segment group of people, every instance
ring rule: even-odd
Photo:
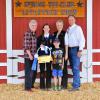
[[[39,64],[40,70],[40,89],[46,90],[50,90],[52,86],[51,85],[51,80],[53,76],[54,87],[52,88],[55,90],[67,89],[68,80],[67,61],[69,59],[70,64],[72,68],[73,76],[73,85],[72,83],[73,88],[69,91],[75,91],[79,90],[80,84],[80,58],[82,54],[82,51],[85,46],[85,39],[83,33],[83,32],[80,26],[76,24],[76,20],[75,16],[71,15],[68,17],[69,26],[67,30],[65,32],[63,29],[64,24],[63,20],[57,20],[56,25],[57,31],[52,34],[50,34],[50,28],[49,24],[45,24],[43,27],[43,31],[39,37],[36,36],[36,32],[38,24],[36,20],[31,20],[29,23],[29,31],[27,31],[24,35],[24,49],[25,67],[25,90],[29,91],[33,91],[30,89],[34,88],[34,85],[37,73],[37,67],[35,71],[34,69],[32,76],[31,74],[30,76],[32,64],[34,59],[34,57],[39,47],[38,56],[49,55],[50,55],[50,51],[49,50],[45,50],[45,47],[52,48],[51,53],[52,61],[45,63],[41,63]]]

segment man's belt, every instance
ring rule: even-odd
[[[70,49],[79,48],[79,46],[75,46],[73,47],[67,47]]]

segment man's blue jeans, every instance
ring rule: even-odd
[[[80,59],[77,55],[79,48],[80,47],[73,47],[68,49],[69,51],[69,60],[72,68],[73,76],[73,85],[72,83],[73,88],[79,88],[80,86]]]

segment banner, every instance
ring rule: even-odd
[[[85,17],[86,7],[86,0],[13,0],[14,12],[14,17],[67,17],[69,15],[75,15],[77,17]]]

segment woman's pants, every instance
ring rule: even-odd
[[[48,88],[46,89],[51,88],[51,63],[40,63],[40,88],[43,89]],[[46,81],[45,79],[46,77]]]

